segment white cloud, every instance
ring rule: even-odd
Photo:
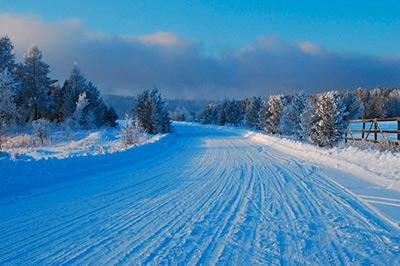
[[[321,53],[321,49],[315,44],[311,42],[307,41],[299,43],[299,47],[305,52],[311,54],[317,54]]]

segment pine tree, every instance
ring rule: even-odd
[[[321,146],[327,146],[331,145],[335,143],[342,138],[343,133],[347,126],[346,122],[344,118],[347,114],[345,113],[346,107],[342,100],[337,92],[332,91],[319,95],[317,103],[316,114],[319,120],[316,126],[315,130],[316,130],[315,134],[310,136],[311,141]]]
[[[93,112],[88,108],[89,106],[89,101],[87,97],[86,92],[84,92],[79,95],[76,105],[76,109],[70,120],[70,125],[74,128],[78,128],[76,129],[82,128],[86,129],[93,128],[95,124],[95,118]]]
[[[239,126],[241,121],[241,114],[240,105],[238,101],[232,100],[231,101],[227,101],[225,104],[225,110],[226,124],[227,124],[235,126]]]
[[[354,92],[355,97],[356,95],[357,100],[357,104],[359,107],[359,111],[361,118],[367,118],[367,115],[368,103],[370,99],[370,94],[368,90],[363,88],[357,88]]]
[[[210,124],[214,123],[215,117],[215,112],[216,114],[215,108],[216,110],[216,105],[212,103],[211,103],[207,105],[201,113],[200,116],[200,122],[204,124]]]
[[[400,89],[393,89],[390,93],[388,97],[386,109],[387,116],[390,117],[400,117]]]
[[[15,62],[15,54],[13,53],[13,49],[14,47],[11,41],[7,36],[4,36],[0,38],[0,73],[2,73],[6,69],[11,72],[12,76],[14,74],[16,65]]]
[[[267,121],[270,115],[270,114],[268,110],[269,108],[268,104],[268,100],[263,100],[261,106],[261,107],[259,111],[258,118],[259,116],[258,126],[261,130],[266,131],[267,131]]]
[[[6,68],[0,74],[0,149],[1,147],[3,131],[15,121],[17,116],[15,103],[14,102],[14,96],[15,90],[14,92],[16,86],[15,81],[11,75]]]
[[[226,110],[227,106],[227,102],[226,100],[217,106],[218,113],[217,124],[220,125],[225,125],[227,122]]]
[[[340,94],[341,101],[342,100],[345,107],[344,116],[344,121],[348,122],[352,119],[359,117],[362,111],[360,108],[360,105],[355,94],[354,93],[349,91],[346,91]]]
[[[284,106],[280,120],[279,131],[284,134],[291,135],[295,135],[296,137],[300,137],[302,132],[301,123],[301,115],[306,107],[307,101],[307,96],[302,92],[298,92],[300,93],[295,94],[290,102]]]
[[[24,59],[24,61],[19,70],[21,78],[21,87],[17,93],[17,104],[24,121],[30,121],[47,117],[52,103],[52,99],[50,95],[50,90],[52,82],[48,76],[49,72],[49,67],[42,59],[42,54],[38,47],[34,45],[28,52]]]
[[[368,118],[376,118],[385,117],[386,115],[386,109],[385,104],[386,106],[386,101],[383,90],[379,88],[376,88],[372,90],[370,94],[370,98],[367,105],[367,114]]]
[[[74,113],[76,109],[76,104],[80,95],[87,90],[88,82],[76,64],[75,64],[68,79],[64,82],[63,89],[63,95],[64,99],[63,108],[63,114],[64,119],[71,117]]]
[[[109,107],[107,110],[106,117],[106,121],[105,125],[111,127],[116,127],[118,125],[116,121],[118,118],[118,116],[114,108],[113,107]]]
[[[267,132],[274,134],[278,133],[278,127],[280,122],[281,114],[286,103],[286,98],[282,95],[276,95],[274,96],[270,96],[268,100],[268,110],[269,116],[266,122],[266,123],[265,127]]]
[[[245,125],[247,128],[254,129],[259,129],[259,125],[258,121],[259,121],[258,115],[261,108],[262,102],[261,98],[257,97],[250,98],[246,109],[245,118]]]
[[[301,114],[300,118],[301,124],[301,134],[302,138],[307,140],[312,143],[316,136],[317,132],[316,127],[319,120],[319,118],[316,113],[317,107],[317,97],[313,95],[308,97],[306,106]]]
[[[165,103],[162,98],[160,94],[155,87],[152,91],[146,90],[142,93],[137,96],[135,100],[134,106],[132,112],[134,118],[138,120],[145,131],[151,134],[160,133],[165,133],[170,131],[170,120],[168,112],[165,107]]]

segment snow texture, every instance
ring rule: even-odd
[[[156,142],[122,152],[98,156],[74,157],[61,160],[54,159],[24,162],[0,159],[0,214],[0,264],[47,264],[108,265],[112,264],[235,265],[296,265],[301,264],[342,265],[399,265],[399,227],[374,206],[380,205],[398,209],[400,202],[399,192],[375,186],[374,195],[369,183],[358,177],[378,170],[379,162],[398,163],[398,156],[378,160],[376,169],[368,169],[356,164],[356,160],[343,162],[337,158],[346,155],[334,150],[321,150],[312,146],[247,131],[222,127],[177,123],[173,125],[175,131]],[[386,174],[381,179],[391,178],[395,184],[398,176],[385,165],[380,167]],[[346,158],[350,159],[355,153],[349,153]]]

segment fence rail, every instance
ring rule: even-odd
[[[400,116],[395,118],[384,118],[364,119],[352,120],[349,124],[362,124],[362,129],[358,129],[348,128],[345,132],[344,138],[346,143],[349,141],[368,141],[376,143],[379,143],[383,141],[388,141],[393,142],[400,145]],[[382,129],[382,122],[394,122],[396,129]]]

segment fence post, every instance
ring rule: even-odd
[[[378,133],[377,132],[378,128],[378,124],[376,123],[379,123],[375,120],[374,124],[374,128],[375,132],[374,133],[374,140],[377,141],[377,137]]]
[[[345,143],[347,143],[347,130],[345,133]]]
[[[366,126],[364,121],[363,120],[362,127],[362,139],[364,139],[365,135],[365,128]]]
[[[400,141],[400,131],[399,133],[400,129],[400,119],[397,119],[397,129],[398,131],[397,136],[397,140]]]

